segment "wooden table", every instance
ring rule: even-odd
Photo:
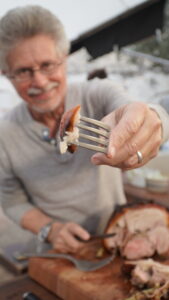
[[[128,184],[124,184],[124,189],[126,196],[128,200],[128,201],[137,200],[154,200],[166,205],[169,205],[169,190],[168,193],[157,193],[148,191],[146,188],[139,188]]]
[[[26,292],[31,292],[38,296],[40,299],[45,300],[61,300],[61,299],[52,293],[48,291],[40,285],[36,283],[36,282],[32,280],[26,275],[19,277],[15,280],[8,282],[2,285],[0,285],[0,300],[20,300],[22,299],[22,295]]]
[[[28,277],[28,275],[23,275],[21,276],[20,276],[16,279],[8,282],[2,285],[0,285],[0,300],[17,300],[22,299],[22,295],[26,292],[32,292],[37,295],[40,299],[45,300],[57,300],[61,299]],[[151,192],[144,188],[139,188],[128,184],[124,184],[124,190],[127,197],[128,201],[139,200],[155,200],[162,203],[169,205],[169,192],[164,194],[160,193],[155,193]]]

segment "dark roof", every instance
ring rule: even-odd
[[[108,21],[81,35],[76,39],[72,41],[71,53],[76,51],[83,47],[85,47],[93,58],[97,57],[110,52],[113,50],[114,45],[118,45],[119,48],[134,43],[147,37],[152,36],[157,28],[162,29],[163,28],[164,12],[164,7],[167,0],[151,0],[143,3],[133,8],[128,10],[124,13]]]

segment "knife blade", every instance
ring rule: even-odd
[[[77,240],[81,242],[86,243],[90,242],[94,240],[101,240],[106,238],[110,238],[116,235],[116,233],[104,233],[102,234],[94,234],[89,236],[91,237],[87,240],[84,240],[83,238],[76,236],[75,236]]]

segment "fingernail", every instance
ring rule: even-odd
[[[116,153],[116,149],[113,147],[111,147],[110,151],[109,149],[107,155],[109,158],[113,158],[114,157]]]
[[[100,160],[96,159],[94,159],[94,163],[95,165],[99,165],[100,164]]]
[[[92,157],[92,162],[96,165],[100,164],[100,160],[96,157]]]

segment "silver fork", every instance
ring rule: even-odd
[[[86,134],[80,131],[79,132],[79,138],[87,139],[88,140],[95,143],[87,143],[79,141],[78,142],[74,142],[72,143],[76,145],[82,147],[99,152],[107,153],[108,140],[110,133],[110,127],[106,124],[100,121],[90,118],[83,116],[80,117],[80,122],[76,125],[78,128],[83,130],[88,131],[97,135],[98,136],[93,136],[89,134]],[[93,127],[90,125],[93,125],[97,127]],[[84,124],[87,123],[88,123],[88,125]],[[99,145],[99,146],[97,145],[98,143]]]
[[[19,261],[25,260],[25,259],[33,257],[46,258],[63,258],[68,260],[72,262],[76,267],[78,269],[82,271],[94,271],[99,269],[110,263],[115,257],[115,254],[112,255],[106,258],[99,261],[91,261],[79,259],[77,259],[74,257],[68,254],[56,253],[39,253],[41,254],[35,253],[25,253],[15,258]]]

